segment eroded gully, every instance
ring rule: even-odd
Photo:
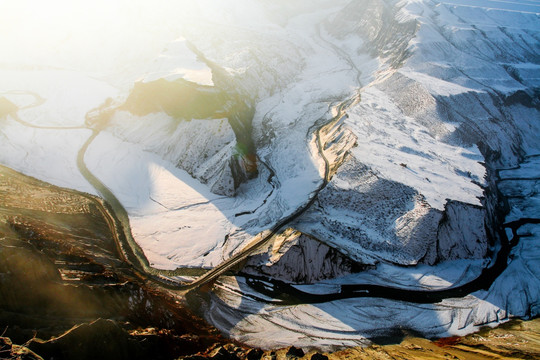
[[[84,161],[84,157],[89,146],[106,125],[106,115],[91,128],[92,134],[78,151],[77,164],[80,172],[102,197],[106,201],[105,205],[91,197],[107,220],[121,257],[138,271],[139,276],[147,278],[168,289],[184,292],[198,288],[205,284],[213,282],[219,277],[236,266],[270,241],[273,236],[306,211],[315,201],[320,191],[325,188],[329,181],[329,162],[325,155],[320,136],[321,128],[331,122],[339,121],[345,113],[346,108],[352,102],[346,101],[338,106],[337,115],[329,121],[322,124],[315,131],[318,151],[325,164],[324,177],[320,185],[307,202],[292,214],[282,219],[270,229],[260,234],[244,249],[190,283],[183,283],[170,278],[182,274],[182,269],[172,270],[162,270],[151,267],[142,250],[132,237],[127,212],[115,195],[88,169]],[[495,280],[506,268],[511,250],[519,242],[520,236],[516,230],[526,224],[540,224],[540,219],[532,218],[525,218],[504,224],[499,233],[502,243],[491,266],[485,268],[477,278],[463,285],[439,290],[414,290],[367,284],[342,284],[339,292],[323,294],[313,294],[301,290],[288,283],[264,277],[246,276],[247,283],[256,290],[274,299],[266,302],[285,305],[308,303],[317,303],[356,297],[375,297],[419,303],[436,303],[448,298],[462,297],[482,289],[488,289]],[[61,127],[32,125],[12,115],[14,119],[25,126],[43,129],[58,130],[90,128],[87,126]],[[504,229],[510,229],[514,236],[509,240]],[[36,101],[36,107],[41,102]]]

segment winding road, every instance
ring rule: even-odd
[[[104,215],[108,217],[110,222],[115,225],[110,228],[116,233],[115,239],[124,259],[140,272],[149,276],[153,280],[170,289],[175,289],[181,291],[187,291],[192,290],[214,281],[222,275],[232,269],[269,242],[274,235],[305,212],[315,201],[319,193],[329,183],[329,163],[324,154],[323,144],[321,143],[320,132],[321,128],[333,122],[339,121],[345,114],[346,107],[350,105],[352,101],[348,100],[338,106],[337,115],[330,120],[323,123],[316,131],[316,139],[319,152],[325,163],[325,175],[320,185],[307,202],[290,215],[282,219],[270,229],[256,236],[254,240],[242,250],[208,272],[189,283],[176,282],[169,277],[181,275],[181,269],[173,270],[159,270],[150,266],[142,250],[135,241],[132,236],[127,212],[113,193],[95,176],[89,170],[84,161],[84,157],[88,148],[94,139],[99,135],[100,129],[105,128],[108,118],[106,111],[102,117],[94,121],[95,126],[91,135],[79,150],[77,158],[77,165],[81,173],[111,207],[112,212],[105,211]]]
[[[324,145],[321,141],[320,130],[329,124],[339,122],[345,114],[346,109],[357,99],[353,98],[337,105],[337,115],[328,121],[319,120],[308,131],[308,135],[315,132],[318,151],[325,164],[324,175],[322,182],[306,203],[290,215],[282,219],[271,228],[258,235],[242,250],[206,273],[189,283],[175,281],[171,277],[182,274],[182,269],[172,270],[161,270],[151,267],[142,250],[132,237],[128,213],[114,194],[89,170],[84,161],[85,154],[93,141],[108,122],[108,111],[102,111],[90,126],[87,118],[87,126],[60,127],[34,125],[20,119],[15,112],[9,115],[24,126],[42,129],[58,130],[86,128],[92,130],[92,134],[81,147],[77,155],[77,165],[82,175],[97,191],[105,201],[105,204],[88,195],[89,199],[93,200],[104,216],[114,237],[119,254],[124,261],[133,267],[141,278],[151,280],[159,285],[182,294],[213,282],[227,272],[232,270],[260,248],[268,244],[274,235],[300,216],[315,202],[320,191],[325,188],[330,180],[330,164],[324,153]],[[324,302],[353,297],[375,297],[419,303],[437,303],[447,298],[462,297],[475,291],[489,288],[493,282],[506,268],[511,250],[520,240],[517,229],[525,224],[540,224],[540,219],[532,218],[526,218],[503,225],[499,232],[502,242],[501,246],[491,266],[484,269],[479,277],[465,284],[440,290],[412,290],[387,286],[360,284],[341,284],[339,292],[324,294],[313,294],[300,290],[292,285],[278,280],[243,274],[248,284],[257,291],[274,299],[266,302],[283,305],[289,305]],[[27,107],[40,105],[44,100],[35,94],[30,94],[36,96],[36,101]],[[513,239],[509,240],[504,229],[512,229]]]
[[[323,181],[307,202],[292,214],[282,219],[270,229],[258,235],[248,246],[219,265],[210,270],[190,283],[175,282],[167,278],[179,274],[174,271],[160,270],[150,267],[142,251],[133,238],[130,230],[128,214],[114,194],[89,171],[84,162],[84,155],[91,143],[99,133],[99,130],[94,130],[92,135],[80,149],[77,160],[78,167],[83,175],[112,207],[114,215],[107,212],[117,234],[116,239],[125,259],[139,271],[167,288],[184,292],[192,290],[217,280],[220,276],[233,269],[255,252],[269,243],[273,236],[306,211],[315,201],[320,191],[325,188],[330,180],[330,164],[324,153],[324,145],[321,140],[320,132],[322,128],[333,122],[339,122],[345,114],[345,110],[355,101],[350,99],[338,105],[337,115],[327,122],[316,124],[308,131],[308,136],[316,126],[315,132],[318,151],[325,164]],[[519,241],[518,228],[527,223],[539,224],[540,219],[522,219],[503,225],[499,232],[502,244],[491,266],[483,269],[482,273],[475,279],[463,285],[439,290],[412,290],[387,286],[363,284],[341,284],[339,292],[326,294],[314,294],[302,291],[288,283],[272,279],[245,275],[248,284],[257,291],[276,300],[266,302],[282,305],[292,305],[325,302],[354,297],[376,297],[418,303],[436,303],[448,298],[462,297],[479,290],[488,288],[507,267],[510,251]],[[510,242],[505,232],[506,228],[510,228],[514,236]]]

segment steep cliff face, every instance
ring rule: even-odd
[[[260,254],[249,258],[242,271],[254,275],[264,275],[275,279],[302,284],[309,284],[326,279],[330,279],[360,271],[365,267],[361,264],[351,260],[336,250],[310,236],[290,228],[275,238],[271,245]]]
[[[454,201],[450,201],[446,205],[439,223],[436,238],[436,242],[435,246],[428,249],[424,261],[431,264],[441,261],[463,259],[482,259],[487,255],[489,247],[494,239],[488,237],[486,233],[486,218],[492,215],[487,213],[485,208],[462,203]]]
[[[163,40],[136,47],[145,57],[102,57],[116,61],[99,76],[46,69],[2,67],[1,94],[18,106],[17,117],[4,111],[0,136],[0,161],[37,176],[90,192],[95,191],[77,169],[76,154],[125,207],[133,234],[153,266],[168,270],[183,266],[212,268],[241,252],[271,229],[290,227],[304,234],[279,247],[282,252],[267,249],[249,269],[275,277],[286,272],[282,280],[316,283],[296,286],[330,293],[345,283],[385,286],[387,299],[360,292],[362,299],[339,299],[325,304],[278,307],[240,276],[225,279],[210,298],[208,316],[222,331],[243,341],[274,347],[293,341],[306,346],[336,347],[365,344],[368,338],[406,328],[432,337],[463,333],[516,316],[538,315],[538,210],[537,158],[540,151],[539,59],[540,47],[538,6],[531,1],[457,0],[365,0],[229,1],[207,0],[189,3],[170,1],[171,11]],[[440,291],[472,283],[499,254],[511,255],[495,262],[505,267],[489,289],[454,294],[427,305],[394,295],[394,290]],[[104,129],[88,119],[108,96],[118,104]],[[48,61],[47,65],[89,71],[85,62]],[[372,266],[359,273],[350,273],[346,260]],[[113,78],[124,78],[121,91],[107,83]],[[102,48],[128,50],[123,42]],[[129,62],[129,72],[111,76]],[[301,251],[317,259],[313,267]],[[322,280],[324,271],[337,277]],[[505,235],[513,239],[511,252]],[[127,23],[139,24],[136,16]]]
[[[539,70],[538,5],[527,2],[457,1],[353,1],[326,17],[319,25],[319,34],[350,67],[359,86],[360,101],[349,108],[344,123],[356,138],[356,147],[350,148],[348,158],[336,171],[326,188],[319,193],[317,200],[292,226],[339,250],[346,257],[363,264],[374,264],[375,269],[305,287],[316,293],[334,291],[336,284],[361,283],[393,284],[427,290],[456,286],[474,280],[507,241],[501,230],[503,223],[526,217],[537,222],[538,213],[535,209],[537,177],[530,165],[537,163],[540,110],[538,94],[539,77],[531,73]],[[513,250],[506,270],[487,289],[476,291],[462,299],[449,299],[426,307],[381,299],[334,301],[327,304],[282,309],[261,302],[238,305],[233,295],[222,289],[213,304],[218,315],[229,308],[219,301],[231,304],[248,319],[235,318],[233,326],[217,316],[211,316],[218,326],[235,334],[253,331],[258,339],[267,339],[271,333],[280,332],[307,346],[343,346],[362,342],[350,330],[363,332],[368,337],[378,336],[385,325],[387,332],[402,326],[441,336],[466,332],[485,324],[501,322],[512,316],[538,314],[538,302],[529,294],[538,294],[538,270],[532,270],[538,238],[538,226],[528,223],[505,229],[511,240],[519,237],[520,245]],[[286,270],[288,274],[303,273],[304,263],[296,260],[292,246],[291,257],[282,256],[272,266]],[[324,331],[303,330],[301,323],[319,324]],[[280,322],[267,321],[261,313],[273,312]],[[340,338],[330,344],[313,338]],[[376,64],[368,62],[364,56],[376,57]],[[499,179],[497,169],[508,168],[500,173],[508,178]],[[270,273],[261,263],[256,271]],[[526,294],[518,302],[514,296],[519,292]],[[276,130],[263,128],[266,133],[274,135]],[[397,320],[406,312],[407,319]],[[239,290],[246,285],[239,280]],[[364,323],[368,317],[373,325]]]
[[[350,151],[356,144],[357,138],[354,134],[345,124],[345,121],[348,115],[345,115],[334,120],[323,126],[317,131],[319,139],[317,140],[324,155],[328,172],[327,177],[330,179],[336,173],[343,163],[347,161],[350,155]]]

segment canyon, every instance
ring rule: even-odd
[[[10,50],[0,66],[0,164],[53,185],[78,191],[79,200],[70,202],[68,213],[82,213],[97,220],[92,227],[101,237],[100,247],[107,250],[107,263],[127,267],[118,274],[101,264],[97,277],[137,278],[150,288],[172,296],[227,337],[247,346],[271,350],[291,346],[330,352],[413,334],[432,339],[465,335],[519,318],[537,318],[540,295],[539,207],[540,131],[540,3],[532,0],[505,2],[486,0],[462,1],[365,0],[359,1],[203,1],[194,5],[183,2],[155,8],[142,1],[135,8],[145,12],[144,21],[131,30],[116,27],[116,21],[94,32],[106,57],[92,62],[84,51],[93,51],[83,30],[64,41],[47,32],[42,45],[30,48],[10,38],[5,45]],[[20,215],[4,217],[9,229],[34,239]],[[69,281],[69,263],[56,272],[48,265],[46,278]],[[59,226],[60,215],[45,219],[31,212],[40,229]],[[100,17],[99,5],[89,5],[85,25],[93,29],[92,16]],[[127,23],[141,20],[131,9],[120,16]],[[22,5],[14,14],[24,19],[34,13]],[[86,254],[83,267],[95,262],[95,255]],[[77,57],[59,56],[80,49]],[[100,202],[103,219],[96,219]]]

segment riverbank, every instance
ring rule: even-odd
[[[171,359],[207,350],[210,347],[230,343],[219,332],[180,304],[179,300],[139,275],[123,258],[115,243],[108,221],[100,209],[100,200],[90,195],[71,190],[59,188],[0,166],[0,322],[4,337],[17,344],[23,344],[45,358],[112,358]],[[94,347],[96,340],[108,345],[99,350]]]
[[[314,351],[302,353],[291,348],[265,352],[232,343],[220,335],[218,331],[186,309],[169,293],[140,277],[123,259],[114,242],[107,220],[99,209],[99,199],[76,191],[59,188],[21,174],[5,167],[0,167],[0,280],[0,321],[4,329],[0,344],[1,350],[14,357],[24,353],[27,359],[52,358],[63,358],[166,359],[188,358],[253,359],[288,359],[294,354],[301,359],[344,359],[383,359],[399,357],[407,359],[444,358],[451,355],[460,358],[482,359],[497,356],[501,358],[534,358],[540,356],[540,318],[529,321],[514,320],[495,329],[487,329],[465,337],[456,337],[431,341],[403,332],[399,344],[352,348],[333,353],[320,354]],[[99,348],[93,346],[97,340],[105,345]]]

